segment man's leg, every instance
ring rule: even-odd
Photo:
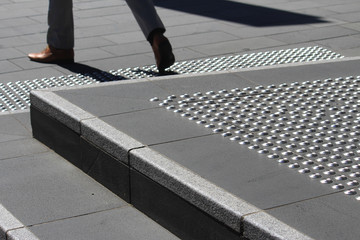
[[[161,20],[156,11],[153,3],[152,0],[126,0],[127,3],[131,10],[141,29],[143,33],[147,39],[152,31],[156,29],[162,29],[164,33],[165,32],[165,28]]]
[[[72,6],[72,0],[49,0],[48,23],[47,43],[51,46],[55,48],[62,49],[70,49],[74,48],[74,28]]]
[[[152,0],[126,0],[126,1],[139,25],[146,39],[150,42],[156,59],[156,63],[158,68],[160,72],[162,72],[173,64],[175,60],[170,42],[168,40],[163,34],[165,31],[165,27],[157,13],[154,6]]]
[[[38,53],[31,53],[27,56],[31,59],[29,60],[46,63],[65,62],[74,62],[74,53],[73,49],[74,45],[74,29],[72,7],[72,0],[49,0],[48,23],[49,26],[47,34],[47,41],[48,45],[42,52]]]

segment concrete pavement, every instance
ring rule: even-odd
[[[252,1],[225,1],[216,0],[206,1],[202,0],[192,1],[156,0],[155,4],[167,28],[167,35],[171,40],[178,61],[266,50],[276,48],[287,49],[296,46],[322,46],[346,56],[358,56],[360,52],[360,30],[358,13],[359,9],[357,0],[307,1],[298,1],[278,0],[269,2],[260,0]],[[149,45],[142,34],[125,2],[117,0],[105,1],[74,1],[74,11],[76,39],[76,62],[104,71],[115,69],[154,64],[153,54]],[[26,56],[29,52],[40,51],[45,47],[47,3],[39,0],[1,0],[0,14],[2,23],[0,27],[0,79],[2,83],[45,78],[74,73],[60,66],[40,64],[28,61]]]
[[[177,238],[167,230],[184,239],[225,236],[229,239],[246,237],[252,239],[268,238],[303,239],[308,235],[316,239],[342,238],[350,240],[356,231],[352,221],[340,228],[341,223],[356,215],[341,205],[345,194],[340,189],[338,194],[321,186],[293,189],[284,197],[266,191],[269,187],[259,187],[271,198],[259,197],[261,192],[245,190],[253,194],[243,195],[230,183],[238,178],[224,180],[223,170],[217,173],[199,163],[210,156],[201,151],[183,151],[204,142],[213,146],[213,156],[227,148],[232,153],[223,158],[231,162],[231,156],[238,152],[230,145],[221,143],[205,129],[194,127],[179,119],[175,121],[179,126],[174,126],[168,113],[157,114],[155,110],[148,110],[149,98],[198,91],[223,89],[221,79],[231,86],[243,79],[242,88],[264,84],[263,77],[275,84],[330,78],[358,76],[357,59],[336,59],[334,64],[300,66],[260,71],[216,74],[208,76],[197,75],[190,77],[175,76],[141,80],[161,87],[148,89],[146,101],[123,97],[122,105],[105,90],[97,90],[90,95],[82,90],[74,95],[69,90],[61,92],[60,97],[91,113],[103,122],[87,122],[90,138],[85,137],[66,151],[61,151],[74,134],[70,131],[66,138],[55,142],[45,139],[40,139],[93,178],[86,175],[52,151],[32,138],[29,111],[4,113],[0,116],[1,126],[1,192],[1,237],[5,239],[69,239],[98,239],[97,234],[109,239],[120,238],[139,239],[145,236],[160,239]],[[250,1],[201,0],[195,1],[158,0],[154,2],[166,26],[178,62],[271,51],[318,46],[346,57],[360,56],[360,3],[355,0],[329,0],[301,1],[279,0],[269,2],[260,0]],[[76,64],[72,66],[33,63],[27,59],[26,53],[41,50],[45,45],[47,3],[39,0],[0,0],[0,84],[38,80],[33,83],[42,86],[42,79],[95,72],[105,74],[109,71],[155,64],[151,49],[142,35],[125,2],[116,0],[102,1],[74,1],[74,10],[76,34]],[[121,160],[123,155],[103,143],[113,138],[107,124],[136,140],[129,145],[132,150],[129,176],[134,180],[127,182],[120,177],[103,178],[105,172],[114,169],[127,172],[126,162],[112,162],[113,157]],[[278,178],[265,174],[263,180],[249,178],[250,186],[259,185],[269,179],[285,184],[289,175],[307,185],[307,179],[266,163],[261,168],[283,173]],[[158,125],[166,120],[168,128],[155,136],[138,128],[131,129],[132,115],[137,115],[138,126]],[[110,91],[118,89],[126,94],[137,93],[138,82],[128,81],[110,86]],[[38,136],[49,133],[60,134],[65,128],[48,128],[53,122],[36,125]],[[86,148],[86,158],[93,160],[95,155],[102,160],[91,166],[73,157],[73,153],[82,154]],[[199,187],[214,187],[210,197],[196,191],[189,193],[187,187]],[[136,206],[168,229],[162,227],[122,200],[118,196]],[[159,201],[171,215],[162,214],[151,201]],[[3,97],[16,93],[16,88],[0,88]],[[180,174],[198,180],[194,186],[186,178],[171,182]],[[105,122],[106,127],[98,132],[101,140],[90,134]],[[172,160],[188,168],[190,172],[174,167]],[[66,114],[59,119],[71,119],[71,130],[76,132],[71,116]],[[317,219],[320,228],[314,227],[308,219]],[[348,206],[358,204],[354,198],[346,200]],[[150,189],[157,193],[160,199],[152,199]],[[156,172],[168,177],[168,182],[160,179]],[[236,204],[244,206],[233,216]],[[37,106],[43,113],[47,112],[46,105]],[[183,156],[196,160],[190,163],[184,162]],[[296,192],[308,192],[296,200]],[[111,179],[120,180],[125,184],[113,184]],[[227,208],[218,212],[220,202]],[[166,172],[157,172],[162,163]],[[221,196],[225,196],[232,201],[222,202]],[[219,167],[216,161],[211,160],[211,166]],[[93,100],[100,93],[102,101]],[[122,121],[118,121],[119,107],[124,114],[119,114]],[[100,164],[106,160],[114,165]],[[252,151],[248,156],[258,158]],[[133,189],[133,200],[128,192]],[[202,175],[206,181],[195,178]],[[200,135],[203,141],[195,142]],[[106,85],[95,89],[107,89]],[[140,121],[149,117],[152,121]],[[232,166],[224,164],[225,170]],[[148,150],[143,144],[152,146]],[[184,217],[179,213],[190,213]],[[191,229],[187,223],[197,227]],[[123,222],[125,216],[130,222]],[[346,190],[354,189],[349,185]],[[138,229],[138,225],[147,227]],[[325,226],[331,226],[330,232]]]

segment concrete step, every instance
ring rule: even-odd
[[[104,83],[92,86],[35,91],[31,93],[31,118],[34,137],[45,144],[113,192],[182,239],[352,239],[359,235],[356,225],[358,218],[359,203],[358,140],[358,97],[360,77],[360,58],[344,58],[339,60],[297,63],[211,73],[160,77],[121,82]]]
[[[179,239],[165,229],[108,190],[70,163],[36,140],[32,138],[29,111],[14,113],[0,114],[0,239],[36,240],[65,239],[164,239]]]

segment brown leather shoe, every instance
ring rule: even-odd
[[[42,52],[38,53],[32,53],[28,54],[28,57],[33,61],[44,63],[59,63],[70,62],[74,62],[74,53],[73,49],[57,49],[53,47],[49,46],[47,46]]]
[[[154,36],[153,41],[152,48],[155,56],[156,62],[156,64],[160,73],[164,72],[166,68],[167,68],[174,64],[175,60],[175,59],[174,55],[172,51],[172,47],[169,41],[166,37],[161,34],[162,35]]]

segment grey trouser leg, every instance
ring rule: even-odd
[[[61,49],[72,49],[74,46],[74,28],[72,8],[72,0],[49,0],[48,23],[49,27],[47,35],[47,42],[50,46]]]
[[[165,28],[161,20],[156,11],[152,0],[126,0],[126,1],[139,25],[146,39],[147,37],[148,39],[149,33],[155,29],[161,29],[165,30]]]
[[[72,8],[72,0],[49,0],[48,23],[49,27],[47,35],[47,42],[50,46],[61,49],[70,49],[74,47],[74,28]],[[155,29],[166,29],[156,11],[152,0],[126,0],[126,1],[138,23],[142,31],[147,39],[150,33]]]

